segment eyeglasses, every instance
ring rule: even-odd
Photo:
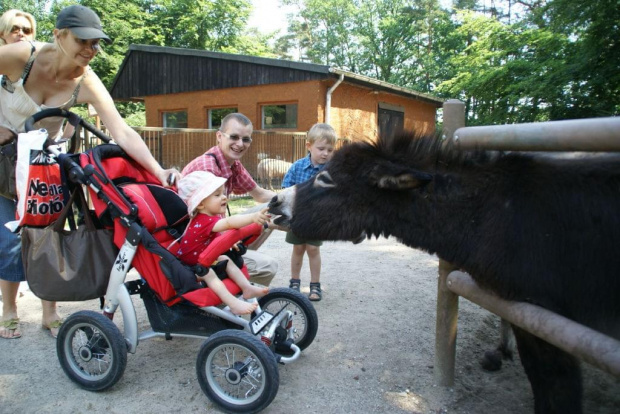
[[[77,37],[73,36],[75,40],[75,42],[79,44],[84,48],[84,47],[89,48],[96,52],[100,50],[101,50],[101,48],[100,39],[81,39]]]
[[[25,35],[29,35],[32,34],[32,28],[23,26],[15,25],[13,25],[10,31],[12,33],[17,33],[21,30]]]
[[[252,142],[252,138],[248,136],[244,137],[241,137],[237,135],[231,135],[220,131],[220,133],[226,136],[231,140],[235,142],[237,142],[240,138],[244,145],[245,144],[249,144]]]

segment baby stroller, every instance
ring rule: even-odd
[[[187,207],[173,190],[161,186],[158,180],[131,159],[101,131],[71,112],[53,109],[37,113],[26,122],[26,130],[32,130],[35,122],[48,117],[65,117],[73,126],[85,128],[106,143],[84,152],[58,158],[70,185],[82,185],[87,187],[91,196],[95,214],[102,226],[114,229],[114,245],[120,249],[109,279],[102,313],[91,311],[80,311],[69,316],[61,326],[57,340],[57,356],[66,375],[81,387],[93,391],[103,391],[115,385],[123,375],[127,362],[127,353],[135,353],[140,341],[155,337],[170,339],[176,336],[206,339],[198,352],[196,370],[199,383],[207,397],[226,412],[257,412],[268,406],[276,396],[279,385],[278,363],[288,364],[298,359],[302,350],[312,343],[318,330],[318,317],[311,303],[304,295],[287,288],[274,288],[258,301],[258,308],[249,318],[234,315],[211,290],[195,283],[195,273],[205,271],[212,262],[240,240],[247,245],[261,233],[261,226],[253,225],[227,232],[213,242],[200,258],[201,265],[193,269],[182,263],[164,247],[180,236],[188,222]],[[140,333],[131,295],[139,295],[145,305],[151,329]],[[121,312],[124,328],[122,332],[112,320],[118,308]],[[230,279],[224,279],[227,288],[235,295],[241,291]],[[127,274],[134,267],[142,278],[126,281]],[[47,150],[58,156],[58,148],[51,144]],[[245,265],[242,270],[248,278]]]

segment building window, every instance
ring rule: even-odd
[[[162,112],[162,118],[163,122],[162,123],[164,128],[188,128],[187,115],[187,111],[183,110],[184,111]]]
[[[279,105],[265,105],[261,107],[262,123],[262,129],[288,128],[297,129],[297,104],[281,104]]]
[[[229,114],[238,112],[238,108],[234,107],[228,108],[222,108],[210,109],[207,111],[208,119],[208,129],[219,129],[221,126],[221,122],[224,117]]]

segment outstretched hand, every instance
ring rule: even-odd
[[[268,212],[267,214],[268,208],[264,208],[259,211],[255,213],[253,213],[253,222],[262,225],[269,222],[271,218],[271,216]]]

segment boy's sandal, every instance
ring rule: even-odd
[[[310,283],[310,292],[308,296],[309,300],[314,301],[320,301],[322,298],[322,292],[320,283],[316,282],[318,283]]]
[[[298,293],[300,290],[300,279],[290,279],[290,281],[289,288],[297,291]]]

